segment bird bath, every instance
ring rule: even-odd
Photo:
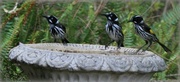
[[[117,47],[113,46],[109,46],[106,50],[104,45],[79,44],[68,43],[67,46],[64,45],[60,43],[44,43],[30,44],[26,44],[20,43],[19,45],[10,50],[9,58],[13,61],[15,61],[20,64],[20,66],[24,72],[28,76],[28,80],[31,81],[43,81],[66,82],[147,82],[151,79],[152,75],[156,72],[165,70],[166,69],[166,65],[164,60],[160,57],[153,53],[149,51],[135,53],[137,49],[121,47],[122,48],[117,50]]]

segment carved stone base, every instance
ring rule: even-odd
[[[33,81],[31,82],[37,81],[54,82],[148,82],[151,78],[151,76],[155,73],[146,73],[126,72],[118,73],[114,72],[110,72],[92,71],[73,71],[63,70],[47,68],[43,68],[38,66],[36,66],[25,64],[21,64],[22,68],[27,75],[28,75],[29,81]]]
[[[101,45],[78,44],[69,44],[65,46],[65,45],[54,43],[29,44],[25,44],[19,43],[21,44],[16,47],[12,49],[11,49],[9,57],[13,60],[18,62],[21,66],[25,73],[27,74],[30,81],[39,80],[61,82],[147,82],[155,72],[162,71],[166,69],[166,65],[163,59],[151,52],[147,51],[143,52],[135,53],[136,49],[128,48],[122,48],[117,50],[117,48],[112,46],[111,46],[107,49],[103,48],[105,47]]]

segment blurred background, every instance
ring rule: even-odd
[[[132,23],[126,23],[133,15],[142,15],[146,23],[150,26],[157,36],[162,43],[172,50],[172,53],[168,54],[156,43],[153,44],[149,50],[155,53],[160,56],[166,61],[167,65],[167,70],[157,73],[153,75],[152,81],[163,80],[177,81],[180,76],[179,69],[180,65],[179,61],[180,57],[180,50],[179,45],[180,41],[179,37],[180,33],[180,0],[108,0],[61,0],[49,0],[51,1],[45,0],[2,0],[0,4],[1,14],[0,36],[0,59],[1,65],[0,70],[1,76],[1,80],[14,80],[23,81],[28,79],[21,69],[18,65],[13,63],[9,61],[8,54],[10,49],[16,46],[21,42],[25,44],[42,43],[52,43],[53,39],[49,32],[49,25],[46,19],[41,16],[46,15],[52,15],[56,16],[59,20],[66,28],[67,36],[68,40],[72,43],[85,44],[97,44],[102,45],[106,44],[111,40],[108,36],[105,31],[106,18],[98,14],[102,13],[113,12],[119,17],[119,21],[123,29],[123,31],[125,38],[125,42],[124,40],[125,47],[138,48],[142,46],[145,42],[140,37],[135,34],[134,27]],[[116,46],[116,42],[111,45]]]

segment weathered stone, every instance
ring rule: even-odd
[[[136,49],[131,48],[127,48],[121,47],[122,48],[117,50],[117,48],[110,45],[107,49],[102,45],[79,44],[71,44],[63,45],[59,43],[50,43],[28,44],[24,44],[20,43],[20,44],[12,49],[11,49],[9,57],[12,60],[19,61],[17,62],[21,64],[21,66],[24,71],[28,76],[30,80],[30,81],[35,80],[57,81],[66,82],[88,82],[86,81],[93,82],[147,82],[155,72],[162,71],[166,69],[166,65],[163,59],[155,54],[149,51],[142,52],[136,53]]]

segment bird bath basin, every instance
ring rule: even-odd
[[[137,49],[121,47],[122,48],[117,50],[117,47],[113,46],[109,46],[106,50],[104,45],[79,44],[76,44],[70,43],[65,46],[63,44],[59,43],[44,43],[30,44],[26,44],[20,43],[19,45],[10,50],[9,58],[13,61],[15,61],[20,64],[20,66],[25,73],[28,77],[29,81],[34,81],[39,80],[43,81],[72,82],[145,82],[149,81],[152,76],[155,72],[162,71],[166,69],[166,65],[164,60],[160,57],[153,53],[149,51],[135,53]]]

